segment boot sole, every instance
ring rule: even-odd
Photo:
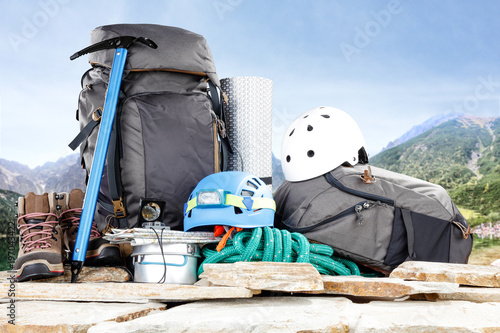
[[[16,277],[16,281],[19,282],[30,280],[42,279],[47,278],[60,276],[64,274],[64,268],[62,263],[58,264],[50,264],[45,260],[41,259],[39,260],[35,260],[24,263],[18,271],[18,275]]]
[[[86,256],[85,266],[122,266],[122,261],[119,247],[115,245],[111,244],[103,244],[96,250],[91,251],[87,251]]]

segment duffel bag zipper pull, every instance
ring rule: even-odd
[[[358,228],[361,227],[363,219],[363,217],[361,213],[363,211],[364,207],[364,205],[368,205],[368,203],[366,201],[363,205],[359,204],[355,206],[355,211],[357,218],[358,222],[357,226]]]
[[[361,227],[363,219],[362,211],[370,209],[376,206],[387,207],[387,205],[386,204],[379,201],[375,202],[370,202],[366,201],[361,204],[359,204],[354,207],[358,222],[358,223],[357,227]]]

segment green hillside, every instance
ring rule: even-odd
[[[380,167],[429,181],[440,185],[447,189],[455,203],[459,206],[480,213],[469,219],[474,224],[500,220],[500,118],[485,118],[466,116],[462,116],[437,126],[402,144],[382,152],[371,158],[371,164]]]
[[[20,195],[14,192],[5,190],[0,190],[0,234],[7,235],[8,222],[16,222],[14,215],[16,214],[16,210],[15,203],[18,199]]]

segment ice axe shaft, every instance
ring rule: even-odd
[[[72,283],[75,283],[84,264],[96,206],[104,167],[112,129],[125,65],[128,52],[127,48],[135,42],[140,42],[152,48],[157,48],[156,44],[152,41],[143,37],[138,38],[129,36],[124,36],[111,39],[94,44],[74,54],[70,58],[71,60],[75,59],[82,55],[93,52],[106,49],[115,49],[114,57],[109,80],[101,122],[99,130],[92,164],[86,192],[79,226],[71,263]]]

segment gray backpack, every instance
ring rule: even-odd
[[[211,53],[203,36],[178,28],[145,24],[137,25],[122,24],[98,27],[91,34],[91,44],[119,36],[147,37],[159,45],[156,50],[137,43],[129,48],[115,119],[99,194],[95,217],[99,230],[104,229],[108,222],[115,227],[125,228],[137,226],[141,201],[160,201],[164,206],[162,216],[157,219],[173,229],[182,229],[183,205],[198,182],[206,176],[225,169],[223,151],[227,145],[219,82]],[[80,124],[81,132],[69,146],[74,149],[80,145],[82,167],[89,173],[94,153],[100,120],[115,50],[104,50],[89,54],[89,61],[92,67],[82,77],[77,118]]]
[[[307,238],[332,246],[337,254],[382,272],[387,273],[406,260],[432,261],[436,262],[467,263],[468,257],[472,249],[472,237],[468,224],[444,189],[439,186],[411,177],[374,167],[359,164],[354,167],[339,167],[323,176],[300,182],[284,182],[273,195],[277,205],[277,225],[292,231],[303,233]]]

